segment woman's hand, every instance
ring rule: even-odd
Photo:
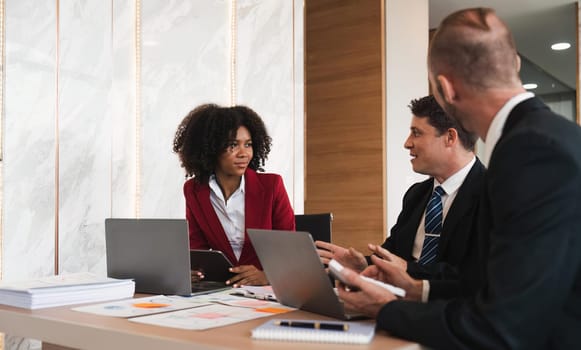
[[[233,287],[239,287],[245,285],[267,285],[268,281],[264,272],[258,269],[253,265],[243,265],[239,266],[230,268],[230,272],[236,273],[236,275],[230,278],[226,283],[228,285],[233,285]]]
[[[196,270],[191,270],[191,282],[194,283],[199,282],[205,278],[205,276],[202,270],[200,270],[194,269]]]

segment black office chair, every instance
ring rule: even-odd
[[[297,231],[305,231],[310,233],[314,241],[318,240],[320,241],[331,242],[331,229],[333,217],[332,213],[323,213],[319,214],[311,214],[295,215],[295,225]],[[329,279],[332,286],[336,286],[333,277],[329,276]]]
[[[295,223],[297,231],[305,231],[310,233],[314,240],[318,240],[327,242],[331,242],[331,229],[333,217],[332,213],[323,213],[319,214],[309,214],[295,215]]]

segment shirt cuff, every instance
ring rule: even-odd
[[[422,291],[421,302],[423,303],[427,303],[429,298],[430,286],[430,284],[428,280],[422,280]]]

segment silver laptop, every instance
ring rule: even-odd
[[[191,295],[191,287],[190,258],[188,228],[186,220],[180,219],[124,219],[110,218],[105,220],[107,272],[109,277],[118,278],[131,278],[135,280],[135,291],[141,293],[176,295]]]
[[[328,316],[341,319],[349,319],[362,316],[346,314],[343,304],[336,295],[317,253],[312,237],[308,232],[248,229],[248,234],[263,267],[265,273],[279,302],[285,305]]]

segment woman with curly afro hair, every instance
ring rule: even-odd
[[[253,110],[244,106],[222,107],[212,104],[205,104],[194,109],[182,120],[175,134],[173,149],[178,155],[188,179],[184,185],[184,191],[191,249],[208,249],[221,250],[236,266],[231,270],[236,274],[225,283],[236,286],[245,285],[263,285],[268,283],[255,251],[246,233],[246,228],[295,230],[294,214],[281,177],[275,174],[257,173],[262,170],[271,148],[271,140],[261,119]],[[197,275],[202,276],[200,272],[193,272],[193,279]]]

